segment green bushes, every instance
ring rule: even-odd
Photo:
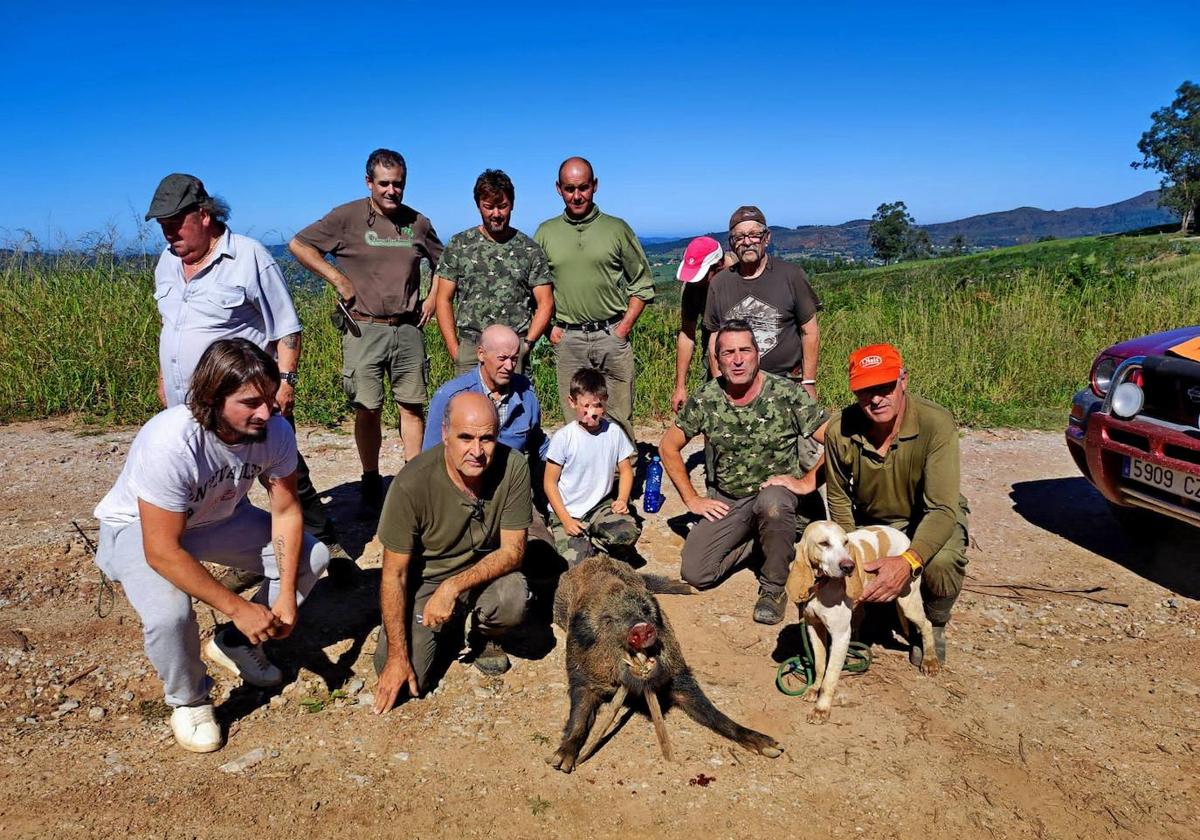
[[[812,282],[824,300],[819,388],[823,401],[833,407],[849,400],[844,362],[852,348],[873,341],[890,340],[905,354],[914,390],[950,408],[963,423],[974,426],[1058,427],[1096,352],[1115,340],[1200,321],[1200,246],[1194,241],[1158,236],[1060,240],[969,256],[815,275]],[[138,423],[155,413],[158,318],[152,299],[152,259],[121,260],[104,251],[93,255],[0,256],[0,421],[70,414],[103,423]],[[295,298],[305,330],[297,413],[300,422],[336,424],[348,416],[341,390],[340,340],[329,319],[332,293],[298,285]],[[637,417],[643,421],[666,419],[673,384],[676,307],[656,303],[646,309],[633,336],[637,362]],[[552,350],[542,341],[534,352],[532,374],[549,423],[559,419]],[[426,331],[433,388],[452,376],[452,366],[435,327]],[[694,384],[701,380],[698,359],[691,370]]]

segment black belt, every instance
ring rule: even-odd
[[[573,324],[567,323],[560,321],[556,321],[556,325],[565,330],[573,330],[587,333],[600,331],[620,322],[624,316],[622,313],[603,320],[585,322]]]
[[[416,313],[406,313],[397,315],[383,316],[378,316],[362,313],[355,309],[351,309],[351,315],[354,320],[360,322],[394,326],[398,326],[404,324],[416,324],[419,320],[419,315]]]

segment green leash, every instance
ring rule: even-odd
[[[814,659],[806,623],[801,621],[801,630],[803,651],[801,655],[792,657],[783,662],[777,670],[776,685],[779,690],[786,695],[794,697],[804,695],[815,683],[815,672]],[[851,641],[841,673],[859,674],[867,671],[871,663],[871,654],[869,646],[863,643]],[[790,685],[798,684],[801,677],[805,680],[803,686],[797,689],[789,688]]]

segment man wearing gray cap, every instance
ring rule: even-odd
[[[301,326],[285,281],[275,259],[258,241],[229,231],[227,222],[231,210],[226,202],[209,194],[201,180],[193,175],[172,173],[161,180],[145,218],[158,220],[167,243],[155,269],[155,299],[162,321],[159,351],[159,398],[167,409],[187,402],[191,376],[203,352],[216,340],[243,337],[276,357],[282,378],[275,399],[279,411],[292,425],[301,345]],[[346,558],[309,475],[307,464],[300,456],[297,472],[305,529],[328,547],[332,557]]]
[[[798,381],[814,398],[820,339],[817,317],[821,305],[802,267],[767,255],[771,235],[762,211],[753,206],[741,206],[732,214],[729,224],[729,244],[738,262],[712,279],[704,316],[704,329],[714,336],[723,321],[742,319],[750,323],[761,354],[761,370]],[[716,358],[711,338],[709,345],[710,370],[717,376]]]

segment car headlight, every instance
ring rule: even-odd
[[[1111,386],[1113,375],[1118,365],[1117,359],[1105,356],[1101,358],[1094,366],[1092,374],[1092,390],[1099,397],[1104,397]]]
[[[1127,381],[1117,386],[1112,396],[1111,403],[1111,410],[1114,415],[1123,419],[1133,419],[1141,410],[1144,403],[1144,394],[1141,388],[1133,382]]]

